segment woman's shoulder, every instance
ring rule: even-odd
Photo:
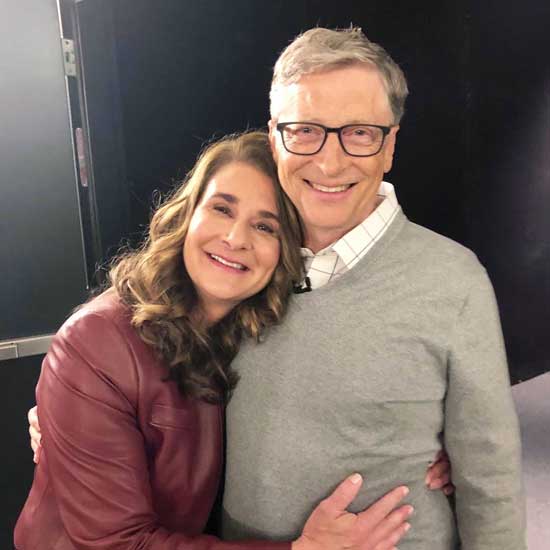
[[[137,334],[131,323],[132,312],[128,306],[123,303],[114,289],[109,289],[78,307],[65,321],[57,333],[57,338],[72,338],[84,334],[88,336],[104,337],[111,333],[119,333],[123,338],[132,340]]]
[[[52,346],[61,346],[65,348],[70,348],[84,358],[96,359],[104,357],[124,357],[126,362],[131,361],[136,357],[136,347],[141,348],[144,344],[139,337],[131,322],[132,313],[130,308],[122,302],[115,290],[109,289],[78,308],[62,325],[53,341]]]
[[[158,363],[148,346],[143,342],[131,324],[131,310],[120,299],[114,290],[109,290],[86,303],[71,315],[56,334],[45,360],[46,367],[66,383],[80,391],[87,392],[92,388],[101,388],[106,385],[116,387],[126,395],[136,399],[140,380]]]
[[[108,321],[119,323],[126,320],[130,323],[131,311],[127,305],[123,303],[115,289],[110,288],[77,307],[68,318],[64,325],[79,324],[86,321],[89,317],[101,317]]]

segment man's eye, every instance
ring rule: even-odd
[[[368,128],[358,127],[348,127],[342,131],[343,135],[349,137],[360,137],[369,136],[371,133]]]
[[[313,135],[317,135],[321,133],[320,129],[310,126],[302,126],[298,128],[297,128],[295,132],[298,135],[309,136]]]

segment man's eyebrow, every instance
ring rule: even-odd
[[[237,204],[239,201],[238,197],[229,193],[217,192],[210,197],[213,198],[221,198],[229,203],[233,204]],[[273,219],[278,222],[280,222],[279,217],[274,213],[270,211],[266,210],[259,210],[258,215],[263,218]]]

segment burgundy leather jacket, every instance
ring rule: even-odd
[[[251,548],[265,550],[290,550],[290,544],[260,541],[224,542],[212,536],[202,534],[218,490],[223,464],[223,411],[221,406],[182,398],[174,382],[165,382],[166,368],[132,328],[128,309],[122,305],[114,291],[108,291],[86,305],[68,319],[56,336],[44,361],[37,389],[37,403],[42,432],[43,453],[35,472],[33,485],[15,529],[15,545],[18,550],[82,550],[87,549],[140,550],[239,550]]]

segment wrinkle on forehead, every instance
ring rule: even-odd
[[[346,66],[305,75],[296,82],[280,88],[273,100],[273,113],[279,113],[276,117],[277,121],[300,121],[319,122],[328,126],[337,126],[358,122],[391,125],[393,117],[383,79],[376,68],[363,64]]]

